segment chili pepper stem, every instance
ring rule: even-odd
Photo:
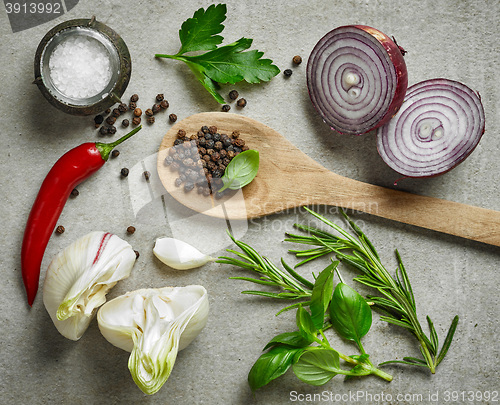
[[[107,161],[111,152],[115,147],[134,135],[135,134],[140,130],[141,130],[142,126],[140,125],[122,137],[115,141],[111,143],[106,143],[96,142],[96,147],[100,153],[103,160]]]

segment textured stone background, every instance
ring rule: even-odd
[[[141,197],[131,180],[120,180],[119,169],[149,162],[170,125],[166,114],[118,149],[122,153],[79,187],[80,196],[68,202],[58,223],[65,225],[66,233],[51,238],[43,261],[41,283],[51,258],[67,244],[93,230],[107,230],[129,241],[141,255],[130,278],[119,283],[108,296],[113,297],[132,289],[201,283],[210,293],[211,314],[207,328],[179,357],[169,380],[156,396],[146,397],[134,384],[127,368],[128,354],[109,344],[100,334],[95,320],[79,342],[72,342],[59,335],[44,308],[40,292],[31,310],[26,303],[20,268],[20,249],[25,222],[39,187],[49,168],[65,151],[83,142],[99,140],[92,127],[92,119],[67,116],[49,105],[32,83],[34,54],[39,41],[57,23],[74,18],[96,17],[119,32],[127,43],[133,59],[133,73],[125,98],[137,92],[147,107],[157,93],[164,92],[179,120],[201,111],[217,111],[221,108],[197,83],[187,67],[176,61],[154,60],[154,52],[175,53],[179,47],[178,30],[182,22],[208,1],[82,1],[67,14],[43,25],[12,34],[4,7],[0,5],[0,123],[1,255],[0,404],[126,403],[177,404],[285,404],[293,400],[292,391],[302,394],[339,393],[392,394],[392,404],[444,403],[446,391],[499,391],[499,351],[498,248],[357,213],[352,214],[372,240],[390,269],[395,268],[394,249],[398,247],[412,280],[422,324],[430,313],[442,340],[455,313],[462,317],[452,347],[436,375],[407,367],[387,367],[395,378],[391,384],[372,377],[347,381],[337,377],[323,387],[311,387],[300,382],[291,372],[252,395],[247,383],[247,373],[269,339],[280,332],[294,330],[294,313],[274,316],[282,304],[239,294],[251,285],[227,278],[243,272],[216,263],[188,272],[171,271],[154,258],[151,249],[156,236],[178,234],[190,228],[190,242],[219,256],[229,246],[220,240],[222,225],[190,216],[167,198],[168,220],[157,200],[149,201],[138,214],[131,203]],[[306,90],[305,71],[307,58],[315,43],[329,30],[344,24],[367,24],[393,36],[409,51],[406,57],[410,85],[426,79],[444,77],[464,82],[481,94],[486,114],[486,132],[478,147],[464,163],[445,175],[433,179],[401,181],[398,189],[499,210],[500,95],[499,70],[500,5],[498,1],[427,0],[301,1],[230,0],[223,34],[227,43],[244,36],[254,38],[254,45],[282,69],[291,68],[291,58],[298,53],[305,60],[287,81],[281,74],[265,85],[234,85],[248,101],[246,109],[233,111],[261,121],[280,132],[304,152],[337,174],[390,188],[398,177],[378,156],[373,132],[361,137],[340,136],[328,130],[311,106]],[[243,240],[276,261],[283,256],[294,263],[282,238],[294,223],[310,219],[301,209],[239,224]],[[363,344],[375,363],[419,352],[410,335],[379,321],[377,317]],[[320,271],[325,262],[318,262],[302,269],[304,275]],[[320,212],[339,222],[334,207],[320,207]],[[422,395],[422,400],[396,400],[397,394]],[[349,352],[349,345],[332,336],[332,341]],[[127,225],[135,225],[138,231],[132,236],[126,234]],[[354,276],[352,269],[342,269],[346,279]],[[439,401],[430,401],[427,396],[438,393]],[[223,95],[233,88],[223,87]],[[460,400],[456,403],[480,403]]]

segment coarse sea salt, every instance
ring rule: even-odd
[[[55,87],[63,94],[67,97],[75,99],[85,99],[96,95],[103,91],[108,84],[112,76],[110,59],[107,50],[100,42],[93,38],[81,35],[77,35],[66,39],[56,46],[49,60],[49,64],[50,76]]]

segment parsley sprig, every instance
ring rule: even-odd
[[[217,84],[234,84],[244,80],[249,83],[258,83],[262,81],[268,81],[281,71],[268,59],[262,59],[263,53],[256,50],[244,51],[251,47],[253,40],[244,37],[228,45],[220,46],[224,38],[220,34],[224,28],[223,22],[226,18],[226,4],[210,5],[205,11],[202,7],[194,13],[193,17],[188,19],[183,23],[179,32],[181,47],[175,55],[161,54],[156,54],[155,57],[172,59],[181,61],[187,64],[195,76],[211,95],[220,103],[224,103],[224,99],[217,90]],[[192,55],[187,54],[201,51],[208,51],[204,53]]]

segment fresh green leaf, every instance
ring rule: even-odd
[[[213,4],[205,10],[201,8],[194,13],[193,17],[188,19],[183,23],[179,32],[179,36],[182,46],[178,53],[181,54],[188,52],[216,49],[219,44],[223,42],[223,37],[217,34],[223,31],[224,27],[222,23],[226,18],[226,13],[227,9],[225,4]]]
[[[301,306],[299,306],[296,316],[296,323],[300,333],[304,338],[308,340],[317,337],[317,330],[310,315],[308,311]]]
[[[330,316],[332,324],[338,333],[346,339],[355,341],[359,346],[361,338],[370,330],[372,320],[372,313],[370,308],[363,297],[349,286],[343,283],[339,283],[336,287],[333,296],[330,307]]]
[[[272,348],[267,352],[261,355],[249,372],[248,379],[249,384],[252,390],[255,390],[267,384],[278,377],[284,374],[291,366],[295,355],[304,349],[283,345],[279,345]]]
[[[309,335],[307,339],[298,331],[293,332],[286,332],[276,336],[272,339],[269,342],[264,348],[265,350],[271,347],[279,344],[283,344],[288,345],[294,347],[303,347],[307,346],[313,342],[313,340]]]
[[[254,179],[257,174],[259,166],[259,152],[254,150],[248,150],[238,154],[234,157],[226,168],[225,172],[222,178],[224,185],[219,191],[222,191],[228,188],[234,190],[240,189],[250,183]]]
[[[432,321],[430,317],[428,316],[427,315],[427,320],[430,332],[430,341],[432,349],[432,353],[435,357],[437,355],[439,346],[438,340],[438,336]]]
[[[450,346],[457,327],[459,320],[458,314],[457,316],[455,316],[451,324],[444,342],[440,352],[437,357],[436,362],[436,366],[443,360]]]
[[[306,383],[317,386],[324,385],[336,375],[340,373],[345,373],[345,371],[340,368],[339,355],[335,350],[323,348],[311,347],[303,352],[296,363],[292,367],[295,374],[299,379]]]
[[[322,329],[324,321],[325,314],[329,307],[333,291],[333,280],[336,268],[339,262],[333,262],[320,273],[316,279],[312,292],[310,308],[311,312],[311,316],[316,329]]]

